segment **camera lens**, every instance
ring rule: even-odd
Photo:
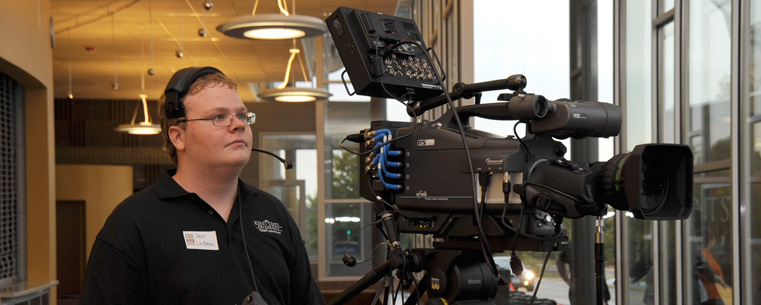
[[[665,199],[668,189],[668,182],[667,177],[668,175],[665,171],[666,167],[662,159],[656,154],[646,152],[643,154],[642,159],[640,182],[641,186],[641,207],[644,212],[648,213],[660,206]]]
[[[618,210],[629,211],[633,213],[635,218],[651,220],[664,220],[683,219],[689,216],[692,209],[692,153],[689,147],[684,145],[666,144],[645,144],[636,146],[632,152],[617,155],[606,162],[600,162],[593,164],[591,168],[597,175],[595,184],[596,188],[595,201],[600,204],[607,204]]]
[[[599,169],[596,185],[597,189],[597,201],[610,205],[619,210],[629,210],[633,207],[628,203],[627,193],[639,194],[639,208],[645,213],[649,213],[659,209],[665,200],[668,189],[668,176],[666,165],[658,154],[650,152],[644,152],[639,162],[639,167],[629,165],[638,161],[636,157],[632,158],[629,153],[620,154],[613,157],[601,167],[592,167]],[[633,184],[625,179],[625,170],[634,171],[639,171],[635,177],[640,180],[638,184]]]
[[[622,179],[622,168],[627,159],[630,154],[620,154],[615,156],[606,162],[597,163],[592,166],[592,170],[598,173],[596,180],[596,196],[595,200],[602,204],[608,204],[619,210],[628,210],[628,206],[626,203],[626,197],[624,191],[624,185]]]

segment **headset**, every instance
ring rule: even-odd
[[[174,73],[167,85],[167,86],[164,92],[165,98],[165,109],[166,115],[168,119],[184,117],[185,115],[185,109],[183,105],[180,101],[188,92],[194,81],[203,75],[217,73],[224,75],[218,68],[208,67],[189,67],[181,69]]]

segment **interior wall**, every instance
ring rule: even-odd
[[[6,71],[7,67],[0,66],[4,73],[15,78],[20,82],[24,82],[27,77],[37,78],[44,85],[52,89],[52,58],[50,8],[50,0],[39,0],[37,1],[3,1],[3,8],[0,12],[0,37],[4,43],[0,45],[0,58],[22,70],[29,75],[19,79],[14,75],[22,72]]]
[[[31,286],[44,286],[56,280],[55,212],[54,189],[55,182],[53,120],[53,73],[51,37],[50,0],[37,1],[4,1],[0,16],[0,58],[0,71],[19,82],[24,87],[25,113],[25,132],[26,198],[26,249],[35,249],[27,252],[26,259],[26,278]],[[51,299],[55,299],[55,287],[51,291]]]
[[[85,224],[86,256],[88,257],[93,244],[96,237],[109,215],[118,204],[133,193],[133,166],[106,165],[56,165],[56,200],[85,200]]]

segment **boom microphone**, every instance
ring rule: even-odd
[[[271,156],[275,158],[281,162],[284,166],[286,170],[291,168],[293,167],[293,163],[271,152],[255,148],[252,148],[252,151],[263,153]]]

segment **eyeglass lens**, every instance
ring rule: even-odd
[[[213,124],[213,125],[221,127],[228,127],[232,125],[234,119],[236,118],[242,121],[248,125],[254,124],[256,116],[253,112],[248,112],[246,113],[242,113],[234,115],[230,114],[216,116],[211,119]]]

